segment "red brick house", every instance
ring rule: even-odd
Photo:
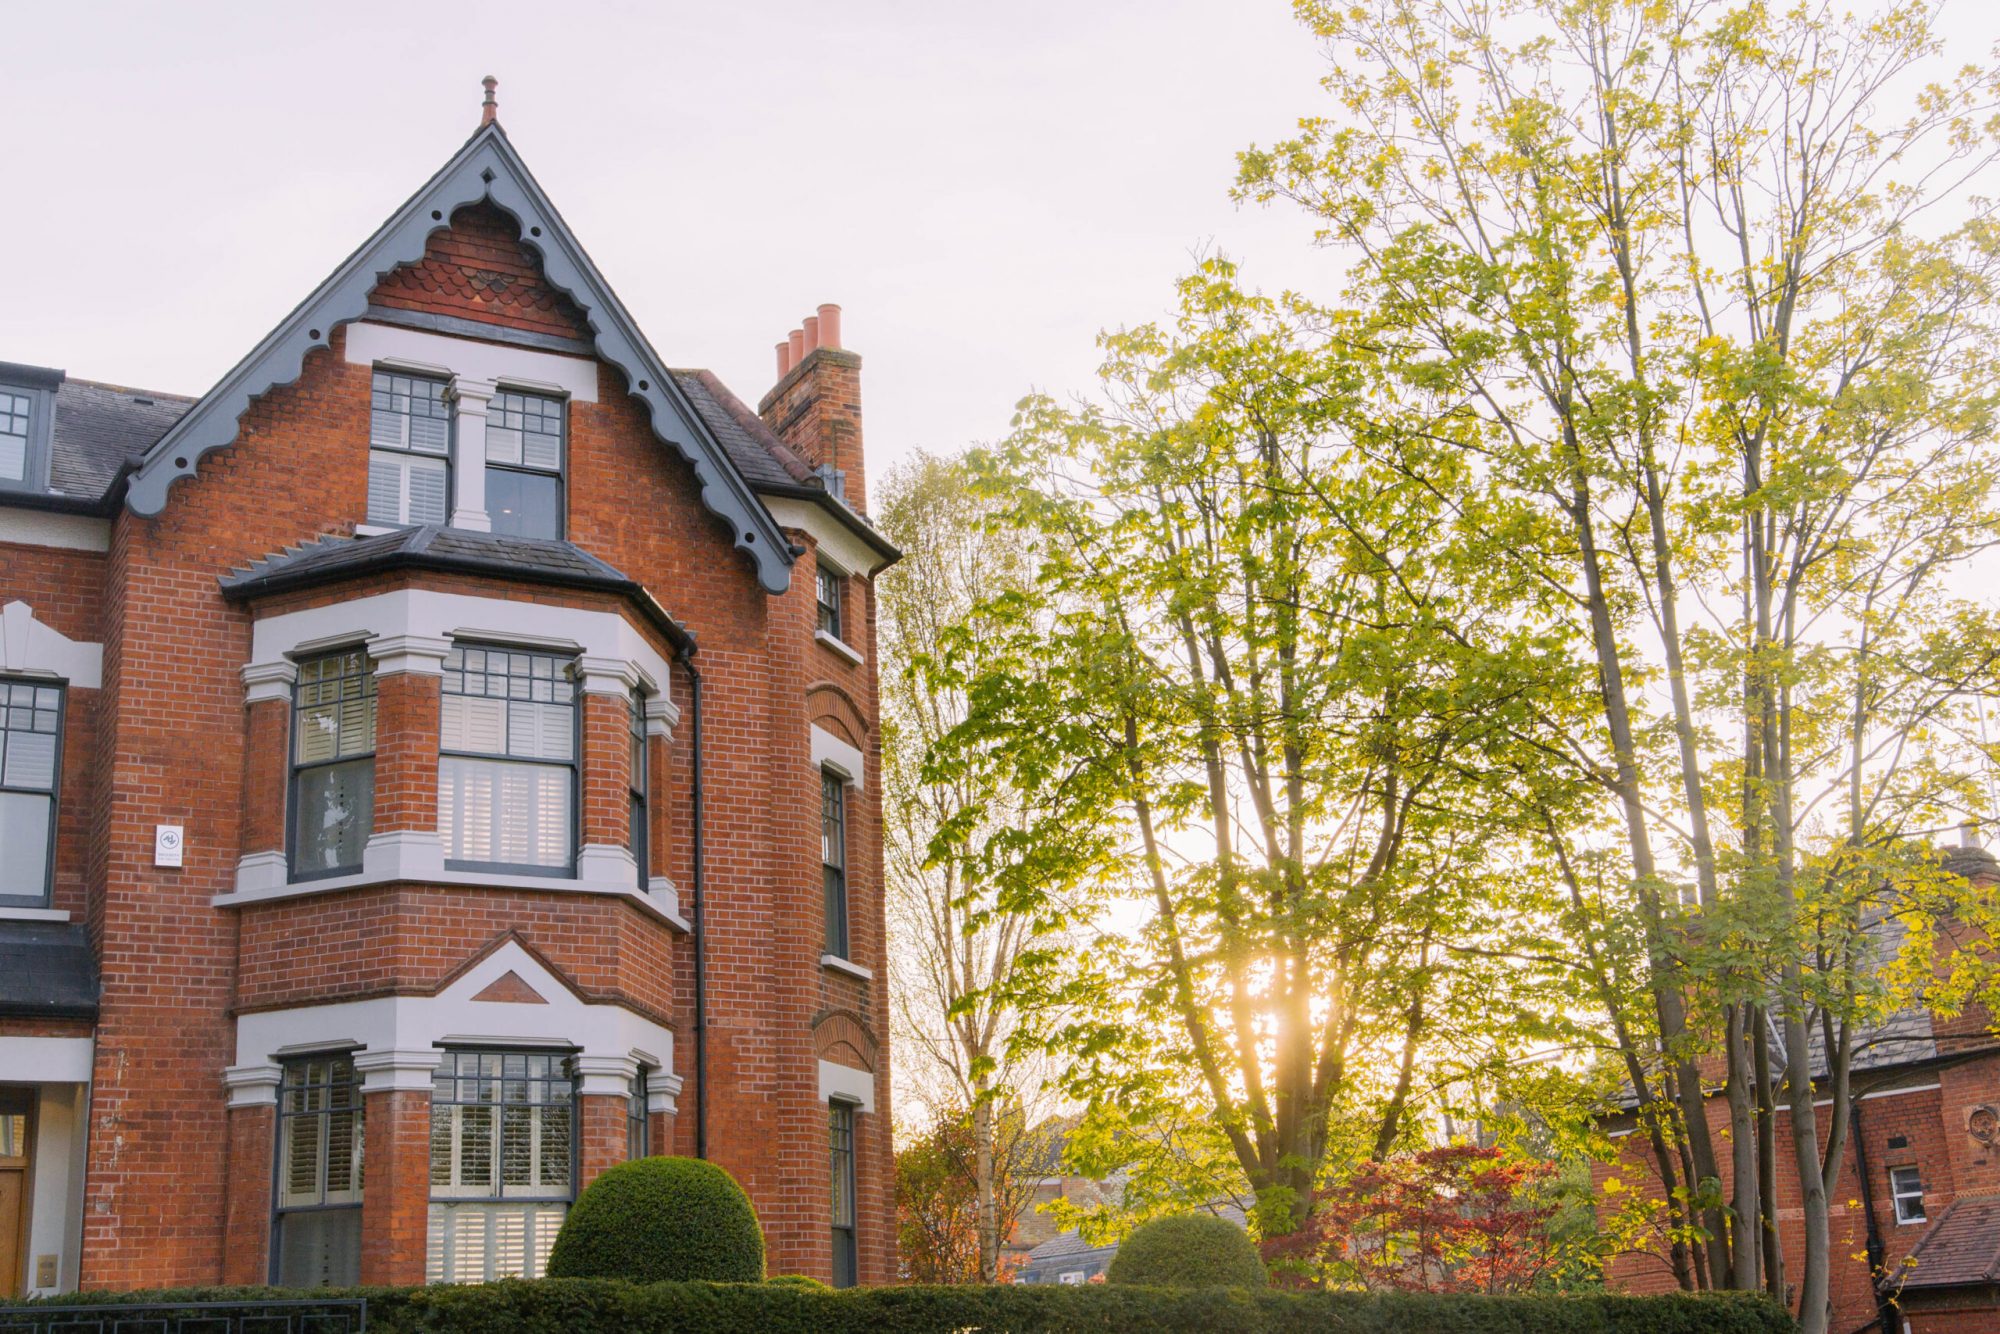
[[[1972,1005],[1953,1017],[1918,1009],[1900,1013],[1858,1045],[1851,1079],[1854,1095],[1846,1153],[1830,1210],[1834,1330],[1891,1334],[1987,1334],[2000,1328],[2000,1036],[1984,1008]],[[1779,1229],[1789,1267],[1798,1265],[1803,1243],[1798,1177],[1789,1165],[1790,1117],[1777,1115]],[[1660,1194],[1646,1147],[1628,1115],[1614,1119],[1611,1128],[1624,1147],[1619,1163],[1598,1165],[1597,1185],[1614,1176],[1631,1188]],[[1658,1251],[1634,1251],[1617,1257],[1606,1276],[1613,1286],[1627,1291],[1664,1292],[1676,1287],[1662,1244]],[[1943,855],[1943,867],[1985,891],[2000,887],[2000,862],[1969,838]],[[1727,1126],[1728,1108],[1719,1088],[1706,1101],[1718,1144]],[[1831,1101],[1818,1103],[1823,1143]],[[1726,1153],[1721,1164],[1727,1194],[1730,1165]],[[1825,1069],[1816,1049],[1815,1070]]]
[[[538,1273],[569,1201],[605,1167],[644,1153],[701,1154],[733,1172],[758,1207],[774,1271],[874,1283],[894,1277],[872,579],[897,553],[867,522],[858,369],[828,305],[779,347],[778,379],[753,412],[706,371],[671,369],[648,344],[493,119],[486,121],[413,197],[199,399],[118,388],[19,363],[0,373],[0,1295],[221,1283],[413,1283]]]

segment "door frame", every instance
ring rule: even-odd
[[[30,1232],[34,1186],[34,1171],[37,1134],[38,1087],[33,1085],[0,1085],[0,1115],[21,1115],[24,1119],[22,1151],[16,1159],[0,1159],[0,1170],[20,1171],[22,1184],[18,1215],[16,1219],[18,1254],[15,1274],[0,1276],[0,1282],[9,1285],[9,1297],[23,1297],[27,1294],[32,1250]]]

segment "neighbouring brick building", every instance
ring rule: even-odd
[[[1900,1012],[1858,1044],[1853,1063],[1850,1133],[1830,1211],[1834,1330],[1917,1334],[1987,1334],[2000,1329],[2000,1037],[1986,1008],[1973,1003],[1952,1016],[1917,1008]],[[1803,1244],[1799,1178],[1790,1164],[1790,1116],[1777,1114],[1779,1228],[1790,1276],[1795,1279]],[[1613,1119],[1612,1129],[1624,1149],[1618,1163],[1597,1166],[1597,1185],[1613,1176],[1658,1198],[1659,1185],[1643,1135],[1634,1133],[1630,1115]],[[1617,1256],[1607,1276],[1614,1287],[1639,1292],[1672,1291],[1676,1283],[1662,1248]],[[1969,829],[1961,845],[1943,852],[1943,867],[1985,893],[2000,888],[2000,863],[1971,837]],[[1729,1111],[1719,1088],[1706,1101],[1718,1145],[1724,1144]],[[1818,1110],[1823,1144],[1832,1102],[1822,1098]],[[1823,1075],[1826,1060],[1814,1041],[1814,1071]],[[1721,1162],[1726,1197],[1731,1173],[1726,1151]],[[1897,936],[1893,922],[1883,923],[1887,936]],[[1891,937],[1885,953],[1901,945]]]
[[[838,307],[824,306],[779,348],[778,380],[753,412],[706,372],[669,369],[632,322],[493,119],[483,125],[406,204],[200,399],[117,388],[20,363],[0,370],[0,1295],[224,1283],[409,1283],[537,1272],[570,1199],[604,1167],[640,1153],[703,1154],[735,1174],[758,1207],[774,1271],[875,1283],[894,1276],[872,577],[897,555],[867,521],[857,356],[841,347]]]

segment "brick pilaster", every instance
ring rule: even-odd
[[[377,735],[373,835],[402,832],[432,833],[437,829],[437,788],[441,679],[427,672],[378,668],[377,697]]]
[[[585,1094],[578,1099],[580,1111],[580,1160],[578,1189],[587,1188],[604,1170],[626,1160],[628,1144],[627,1123],[627,1099],[623,1097]]]
[[[366,1131],[361,1282],[368,1285],[415,1285],[424,1283],[428,1220],[430,1094],[412,1089],[386,1089],[363,1094]]]
[[[630,724],[629,696],[587,687],[581,698],[583,718],[583,746],[581,758],[582,805],[580,825],[582,845],[623,846],[629,842]]]
[[[275,1104],[235,1106],[228,1111],[228,1181],[222,1282],[232,1285],[263,1285],[269,1281],[272,1211]]]
[[[264,697],[247,704],[244,761],[243,853],[284,851],[287,845],[286,818],[290,752],[291,705],[287,699]]]

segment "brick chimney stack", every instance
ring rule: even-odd
[[[841,311],[839,305],[823,304],[776,346],[777,382],[758,405],[759,416],[776,435],[819,471],[827,486],[857,511],[866,513],[866,495],[858,377],[862,358],[841,346]]]

